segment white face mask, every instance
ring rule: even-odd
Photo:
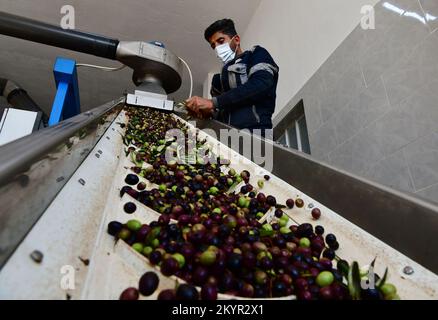
[[[234,59],[236,55],[237,48],[237,46],[235,51],[232,50],[229,43],[224,43],[224,44],[217,46],[216,46],[215,50],[218,57],[221,61],[225,64],[230,61]],[[235,38],[233,37],[230,42]]]

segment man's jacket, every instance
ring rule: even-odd
[[[267,50],[259,46],[256,46],[251,50],[246,51],[241,55],[229,62],[224,66],[220,75],[218,74],[213,77],[211,93],[213,97],[213,102],[218,112],[217,119],[223,122],[240,129],[272,129],[272,116],[275,110],[276,92],[278,78],[279,68]]]

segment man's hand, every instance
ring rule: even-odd
[[[186,106],[190,113],[199,118],[207,118],[211,117],[214,111],[214,108],[212,100],[205,99],[200,97],[195,96],[185,101],[186,102]]]

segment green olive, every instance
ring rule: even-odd
[[[299,242],[299,246],[305,248],[309,248],[311,244],[310,240],[307,238],[301,238]]]
[[[182,269],[184,267],[185,263],[185,258],[182,254],[178,253],[173,254],[172,256],[178,263],[180,268]]]
[[[144,256],[145,255],[147,257],[153,252],[153,248],[149,246],[145,247],[144,248],[142,252]]]
[[[396,287],[394,285],[387,283],[383,285],[380,290],[382,290],[381,291],[385,297],[391,297],[395,295],[396,295],[397,291]]]
[[[327,271],[323,271],[317,276],[316,281],[317,285],[321,287],[326,287],[330,286],[333,282],[334,280],[334,276],[331,272]]]
[[[129,220],[127,223],[127,225],[128,229],[134,232],[138,231],[142,226],[141,222],[140,222],[137,220]]]
[[[132,245],[132,248],[139,253],[143,253],[142,252],[144,248],[143,249],[143,244],[139,243],[136,243]]]

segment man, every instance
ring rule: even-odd
[[[233,21],[229,19],[224,19],[215,22],[205,30],[205,38],[224,64],[221,73],[214,76],[212,83],[212,92],[213,99],[210,100],[195,96],[186,101],[186,105],[190,112],[196,116],[203,118],[214,116],[219,120],[239,129],[247,129],[251,130],[258,129],[272,129],[272,115],[275,109],[276,91],[279,69],[277,65],[267,50],[259,46],[255,46],[250,50],[243,52],[240,45],[242,41],[237,33]]]

